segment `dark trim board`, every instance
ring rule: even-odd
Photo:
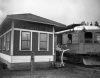
[[[18,20],[14,20],[15,26],[14,24],[14,28],[18,28],[25,29],[33,30],[42,31],[53,32],[53,26],[52,26],[45,24],[37,23],[24,21]]]

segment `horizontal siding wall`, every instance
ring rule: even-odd
[[[3,53],[0,53],[0,59],[3,59],[10,63],[11,63],[11,56]]]
[[[31,57],[29,56],[12,56],[12,63],[18,63],[31,62]],[[34,59],[35,62],[46,62],[53,61],[53,56],[35,56]]]
[[[3,59],[10,63],[24,63],[31,62],[31,56],[12,56],[1,53],[0,54],[0,59]],[[47,55],[37,56],[37,54],[34,58],[34,61],[37,62],[46,62],[53,61],[53,55]]]

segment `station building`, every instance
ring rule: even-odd
[[[31,53],[34,52],[34,58],[35,66],[36,68],[43,67],[49,67],[51,66],[53,61],[54,61],[54,33],[58,31],[60,31],[66,28],[66,25],[64,25],[60,23],[44,18],[39,16],[28,13],[24,14],[17,14],[7,15],[3,22],[2,23],[0,27],[0,61],[7,64],[8,68],[12,70],[15,69],[29,69],[30,67],[31,57]]]

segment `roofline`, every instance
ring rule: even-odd
[[[55,25],[57,24],[53,24],[42,22],[34,21],[34,22],[38,23],[47,24],[60,27],[61,26]],[[33,22],[33,21],[29,20],[21,19],[9,17],[6,18],[8,18],[20,20]],[[64,25],[62,28],[67,26],[63,24],[61,25]]]
[[[4,23],[7,19],[7,17],[6,17],[1,24],[0,27],[1,28]]]
[[[70,29],[66,30],[55,32],[55,34],[60,34],[68,31],[72,31],[74,29]]]

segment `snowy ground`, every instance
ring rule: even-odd
[[[40,70],[36,70],[31,74],[34,74],[34,76],[31,75],[30,70],[24,71],[11,71],[7,69],[1,69],[0,67],[0,78],[100,78],[100,71],[95,69],[80,67],[73,66],[75,67],[68,65],[67,66],[63,68],[53,69],[46,69]]]

